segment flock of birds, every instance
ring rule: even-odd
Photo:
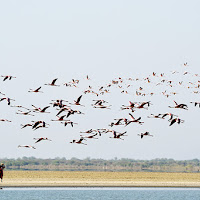
[[[118,126],[126,128],[128,126],[132,126],[132,124],[137,124],[142,126],[146,123],[142,120],[143,116],[135,117],[138,110],[147,110],[154,105],[151,99],[156,95],[160,96],[156,98],[166,97],[172,105],[168,105],[168,112],[162,113],[152,113],[145,117],[150,118],[167,120],[170,127],[184,122],[185,121],[173,112],[177,109],[182,110],[188,110],[188,103],[175,101],[175,98],[181,90],[181,88],[189,90],[192,94],[198,94],[200,91],[200,83],[198,74],[192,74],[187,71],[183,72],[174,71],[169,73],[172,79],[169,79],[168,75],[164,73],[159,74],[154,72],[145,78],[127,78],[125,79],[121,77],[116,78],[100,86],[93,86],[89,75],[83,78],[86,82],[87,86],[78,97],[76,97],[72,103],[65,99],[58,99],[49,101],[46,106],[41,108],[31,104],[29,108],[22,105],[15,105],[16,100],[6,96],[6,94],[0,91],[0,102],[6,101],[8,106],[19,109],[14,113],[17,115],[31,116],[33,117],[37,114],[42,113],[51,114],[49,108],[55,109],[56,114],[52,120],[48,122],[44,120],[33,120],[28,123],[21,124],[21,129],[27,129],[28,127],[35,131],[39,129],[49,128],[55,122],[61,123],[64,127],[69,126],[72,128],[79,125],[78,123],[71,120],[71,116],[76,115],[87,117],[87,113],[84,113],[81,109],[87,105],[82,104],[82,99],[87,99],[87,95],[94,95],[95,99],[90,102],[93,109],[109,110],[105,112],[112,112],[113,103],[112,106],[104,97],[111,95],[114,90],[118,91],[118,95],[129,95],[130,100],[121,105],[120,112],[124,112],[125,117],[123,116],[116,118],[109,122],[102,128],[83,130],[80,131],[80,137],[68,142],[74,144],[80,144],[87,145],[87,141],[90,139],[97,139],[105,134],[110,134],[109,138],[124,140],[123,137],[128,135],[127,131],[118,132],[117,129]],[[83,80],[73,79],[70,81],[61,85],[58,84],[58,78],[54,78],[50,83],[46,83],[42,86],[33,89],[29,89],[28,92],[33,93],[44,93],[45,87],[68,87],[76,89],[80,87]],[[153,134],[147,130],[136,134],[142,139],[147,136],[153,137]],[[1,76],[3,82],[15,80],[17,78],[13,76],[7,75],[5,76]],[[35,144],[39,143],[45,140],[48,141],[53,141],[46,137],[34,138]],[[22,147],[36,149],[35,145],[25,144],[27,145],[18,145],[18,147]],[[200,102],[194,101],[189,102],[200,109]],[[12,123],[11,120],[1,118],[0,122],[5,122]],[[182,81],[182,77],[190,75],[190,82],[186,77],[186,81]],[[137,99],[146,99],[142,101],[134,101],[131,99]],[[183,67],[188,67],[187,63],[184,63]],[[175,76],[179,75],[180,80]]]

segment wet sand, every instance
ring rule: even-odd
[[[4,171],[4,178],[2,183],[0,183],[0,187],[200,187],[200,173],[168,173],[146,172],[79,172],[57,171]]]

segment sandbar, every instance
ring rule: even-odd
[[[62,187],[189,187],[200,188],[200,173],[175,173],[153,172],[103,172],[63,171],[4,171],[4,175],[3,182],[0,182],[0,187]]]

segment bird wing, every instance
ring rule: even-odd
[[[7,78],[8,80],[8,76],[7,76],[3,79],[4,82]]]
[[[176,121],[176,118],[172,120],[169,126],[173,125]]]
[[[56,117],[57,116],[62,112],[65,110],[63,109],[62,109],[57,113]]]
[[[114,138],[116,138],[117,134],[116,136],[116,131],[113,131]]]
[[[166,114],[163,114],[162,118],[165,118],[168,114],[169,113],[164,113]]]
[[[41,141],[42,140],[44,139],[42,138],[37,138],[39,139],[35,138],[34,139],[38,140],[34,143],[37,143]]]
[[[40,87],[36,89],[35,92],[37,92],[42,88]]]
[[[35,123],[32,127],[33,130],[35,128],[42,122],[39,121],[35,122]]]
[[[48,106],[44,107],[41,111],[41,112],[45,112],[47,108],[49,108],[51,106]]]
[[[173,102],[177,105],[178,105],[176,101]]]
[[[53,80],[51,84],[54,85],[57,80],[57,78]]]
[[[31,106],[38,110],[39,109],[35,106],[33,105]]]
[[[129,115],[134,121],[135,119],[131,113],[129,113]]]
[[[127,132],[126,130],[125,132],[118,134],[121,136],[125,135]]]
[[[71,111],[68,111],[68,113],[66,117],[68,118],[72,113]]]
[[[59,120],[63,120],[66,115],[64,115],[60,117]]]
[[[82,96],[83,95],[79,96],[76,102],[77,103],[79,103],[82,97]]]

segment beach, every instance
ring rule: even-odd
[[[0,187],[200,187],[200,173],[173,173],[151,172],[98,172],[62,171],[5,171],[3,181],[0,185]]]

